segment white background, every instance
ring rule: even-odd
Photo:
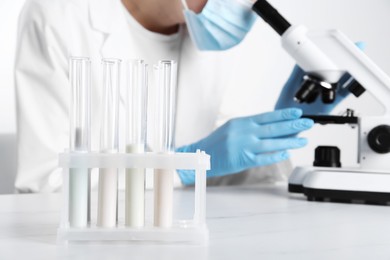
[[[254,28],[242,44],[238,47],[228,52],[235,60],[236,72],[231,81],[231,86],[225,101],[224,109],[228,114],[241,115],[252,114],[272,109],[281,88],[289,75],[294,63],[280,47],[279,36],[267,25],[259,19]],[[312,29],[320,30],[334,28],[340,29],[354,41],[364,41],[367,45],[365,51],[386,73],[390,75],[390,18],[390,1],[385,0],[269,0],[292,24],[303,24]],[[18,13],[25,0],[0,0],[0,193],[4,185],[10,185],[15,169],[14,138],[16,130],[13,78],[13,59],[15,50],[17,21]],[[305,135],[310,139],[310,145],[304,149],[292,152],[293,163],[297,165],[312,163],[313,148],[320,144],[337,144],[342,150],[342,160],[344,165],[354,164],[356,156],[356,131],[346,127],[337,127],[331,126],[317,127]],[[336,115],[346,107],[353,107],[359,115],[380,113],[381,107],[365,93],[366,97],[359,99],[350,98],[335,110]],[[260,106],[263,111],[257,111]]]

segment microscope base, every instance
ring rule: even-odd
[[[291,193],[304,193],[304,189],[302,184],[293,184],[289,183],[288,186],[288,191]]]
[[[337,190],[315,189],[309,188],[305,188],[304,193],[307,197],[307,201],[325,201],[347,203],[353,203],[353,202],[357,203],[374,204],[387,205],[390,201],[390,193],[376,192],[369,192],[353,191]]]
[[[314,167],[310,167],[306,168],[302,167],[299,171],[294,171],[289,181],[289,191],[295,193],[303,193],[309,201],[353,202],[372,204],[379,204],[390,205],[390,172],[370,171],[364,171],[360,169],[352,170],[347,170],[338,168],[325,170],[324,168],[317,169]],[[299,176],[301,183],[297,183],[297,176]]]

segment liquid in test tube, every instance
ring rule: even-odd
[[[105,153],[118,153],[118,147],[119,105],[120,65],[121,61],[116,59],[102,59],[103,73],[103,87],[102,116],[100,134],[100,152]],[[117,168],[99,168],[98,204],[97,225],[101,227],[115,227],[117,220],[118,170]]]
[[[174,149],[174,139],[175,118],[176,100],[177,62],[170,60],[161,60],[154,68],[155,76],[156,106],[155,117],[156,115],[155,139],[156,151],[160,153],[173,153]],[[164,169],[154,169],[154,225],[158,227],[172,227],[173,202],[173,178],[176,170]]]
[[[86,153],[90,151],[90,78],[91,74],[90,67],[90,61],[88,58],[78,57],[71,57],[70,59],[69,74],[71,86],[70,124],[70,151],[73,153]],[[90,170],[83,168],[71,168],[69,171],[69,223],[71,227],[85,227],[88,225],[89,217],[89,206]]]
[[[126,153],[145,153],[146,137],[147,107],[147,65],[141,60],[132,60],[127,62],[127,67],[126,71],[127,75],[126,115]],[[125,182],[125,225],[129,227],[140,227],[144,226],[145,212],[145,169],[133,168],[131,169],[126,169]]]

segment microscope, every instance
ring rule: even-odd
[[[358,158],[356,167],[342,167],[340,161],[340,150],[334,146],[320,146],[316,148],[313,166],[301,167],[295,167],[289,179],[289,191],[293,193],[303,193],[309,201],[322,201],[355,202],[373,204],[390,204],[390,78],[351,41],[341,32],[337,30],[331,30],[319,32],[311,32],[303,25],[293,26],[273,7],[266,0],[258,0],[251,8],[268,23],[281,37],[282,46],[302,69],[306,72],[302,84],[294,99],[300,103],[312,103],[317,97],[321,97],[323,103],[331,103],[336,99],[337,88],[344,87],[358,98],[367,90],[384,106],[385,110],[381,116],[372,116],[356,117],[352,112],[348,112],[346,116],[320,115],[304,115],[321,124],[348,124],[355,125],[358,129]],[[352,78],[343,86],[338,85],[339,80],[347,72]]]

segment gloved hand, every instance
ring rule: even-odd
[[[221,176],[236,173],[252,167],[267,165],[276,163],[289,158],[288,149],[301,148],[307,144],[306,138],[299,138],[295,136],[297,134],[312,127],[314,123],[311,119],[301,119],[302,109],[291,108],[245,117],[232,119],[220,127],[204,139],[192,144],[178,148],[176,152],[194,152],[198,149],[204,151],[211,156],[211,169],[207,173],[207,177],[216,176]],[[182,170],[178,172],[183,184],[188,185],[194,183],[194,172]]]
[[[338,92],[336,94],[336,98],[334,102],[330,104],[324,104],[319,96],[313,103],[308,104],[306,103],[300,104],[294,101],[294,97],[297,92],[301,86],[305,73],[300,67],[296,65],[293,70],[289,78],[283,88],[280,94],[274,109],[281,109],[289,107],[294,107],[302,109],[304,114],[329,114],[343,99],[349,95],[349,91],[346,89],[338,88]],[[339,84],[340,86],[346,82],[350,78],[350,74],[346,74],[340,79]],[[356,42],[356,46],[363,50],[366,45],[362,42]]]

